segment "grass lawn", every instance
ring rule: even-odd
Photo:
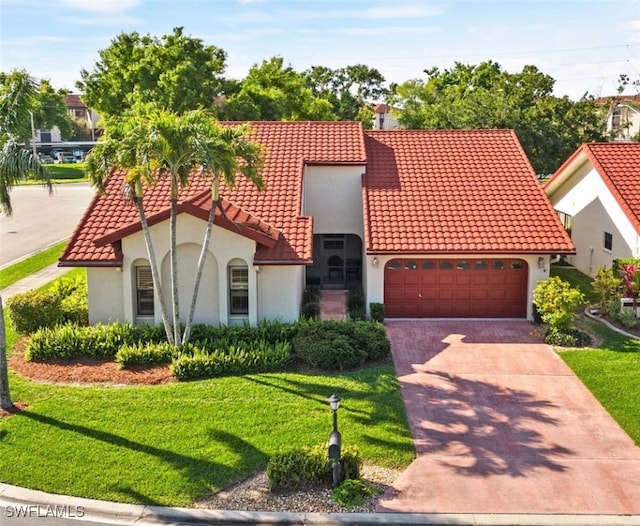
[[[559,354],[611,415],[635,442],[640,447],[640,390],[637,385],[640,374],[640,340],[630,339],[595,322],[590,322],[589,326],[594,332],[604,338],[602,345],[598,348],[563,351]]]
[[[209,490],[216,490],[265,467],[272,453],[296,447],[326,443],[331,427],[331,412],[325,399],[334,392],[343,399],[339,413],[339,423],[344,445],[356,446],[368,462],[393,467],[406,467],[414,457],[414,451],[394,370],[390,364],[341,375],[321,375],[294,373],[270,373],[146,387],[74,387],[37,384],[15,375],[11,376],[13,398],[29,404],[28,410],[0,421],[0,449],[11,454],[0,454],[0,481],[50,492],[133,503],[186,506]]]
[[[63,241],[46,249],[41,251],[26,259],[0,270],[0,289],[7,287],[20,280],[52,264],[56,263],[68,241]]]
[[[635,442],[640,446],[640,389],[638,389],[638,379],[640,375],[640,341],[626,337],[594,321],[589,321],[588,325],[591,330],[603,338],[603,343],[597,348],[562,351],[559,354],[611,415]],[[551,275],[557,275],[582,291],[589,303],[598,303],[598,298],[591,286],[592,278],[574,269],[565,267],[552,267]]]
[[[62,182],[66,181],[77,182],[81,180],[85,180],[85,163],[72,163],[70,164],[53,164],[45,165],[50,177],[57,182]]]
[[[339,413],[339,425],[344,445],[358,448],[366,462],[389,467],[406,467],[416,457],[395,372],[390,363],[345,374],[268,373],[155,386],[135,387],[112,386],[90,387],[51,385],[36,383],[12,373],[10,379],[12,399],[29,404],[26,411],[0,420],[0,482],[56,493],[124,502],[179,506],[187,506],[210,490],[216,490],[265,467],[271,455],[282,450],[326,443],[332,424],[331,414],[326,398],[334,392],[343,399]],[[9,325],[5,308],[8,347],[12,348],[18,337]],[[64,279],[84,274],[84,269],[73,269]]]

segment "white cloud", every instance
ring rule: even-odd
[[[62,5],[75,10],[95,13],[108,14],[112,14],[123,13],[140,5],[140,0],[61,0]]]

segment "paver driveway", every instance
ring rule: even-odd
[[[462,513],[640,514],[640,451],[551,348],[543,344],[535,326],[523,320],[503,321],[416,320],[386,322],[394,359],[418,457],[378,502],[377,512]]]

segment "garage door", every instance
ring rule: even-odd
[[[398,259],[388,262],[385,268],[384,300],[386,317],[513,317],[522,318],[526,317],[526,309],[528,274],[528,266],[525,261],[518,259]]]

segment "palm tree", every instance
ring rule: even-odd
[[[11,76],[11,81],[3,84],[0,89],[0,210],[8,215],[12,213],[10,194],[10,189],[31,174],[37,179],[42,180],[51,193],[52,188],[47,171],[41,164],[38,158],[16,143],[15,137],[24,124],[24,119],[29,117],[29,109],[33,103],[36,89],[36,82],[25,72],[19,72]],[[1,296],[0,298],[0,409],[10,409],[14,405],[10,393],[8,375],[8,367],[6,349],[6,335]]]
[[[220,182],[231,188],[235,186],[237,173],[241,174],[250,181],[260,190],[264,189],[264,184],[260,174],[264,159],[262,148],[249,138],[250,128],[246,125],[222,128],[217,125],[208,132],[201,135],[205,138],[200,145],[204,154],[202,158],[203,164],[203,176],[211,178],[211,206],[197,267],[191,303],[182,340],[182,344],[188,343],[190,336],[190,332],[199,291],[199,287],[212,234],[216,209],[220,201]]]
[[[106,137],[89,156],[87,169],[100,189],[110,167],[128,170],[127,181],[133,190],[144,231],[151,264],[154,289],[163,303],[162,286],[144,216],[143,197],[144,186],[152,185],[163,177],[168,177],[170,185],[170,227],[171,297],[174,317],[170,322],[163,305],[163,321],[169,343],[180,346],[190,338],[182,338],[180,323],[177,245],[177,213],[179,191],[189,185],[189,178],[199,170],[202,175],[213,177],[212,198],[217,204],[220,176],[228,184],[234,183],[236,172],[244,174],[261,188],[261,181],[258,173],[262,158],[259,146],[244,136],[248,131],[245,127],[229,128],[221,127],[209,114],[201,110],[196,110],[180,115],[146,105],[137,109],[118,123],[110,120],[106,122]],[[215,209],[212,205],[203,251],[199,259],[193,298],[187,326],[190,328],[198,292],[199,283],[211,234]]]

